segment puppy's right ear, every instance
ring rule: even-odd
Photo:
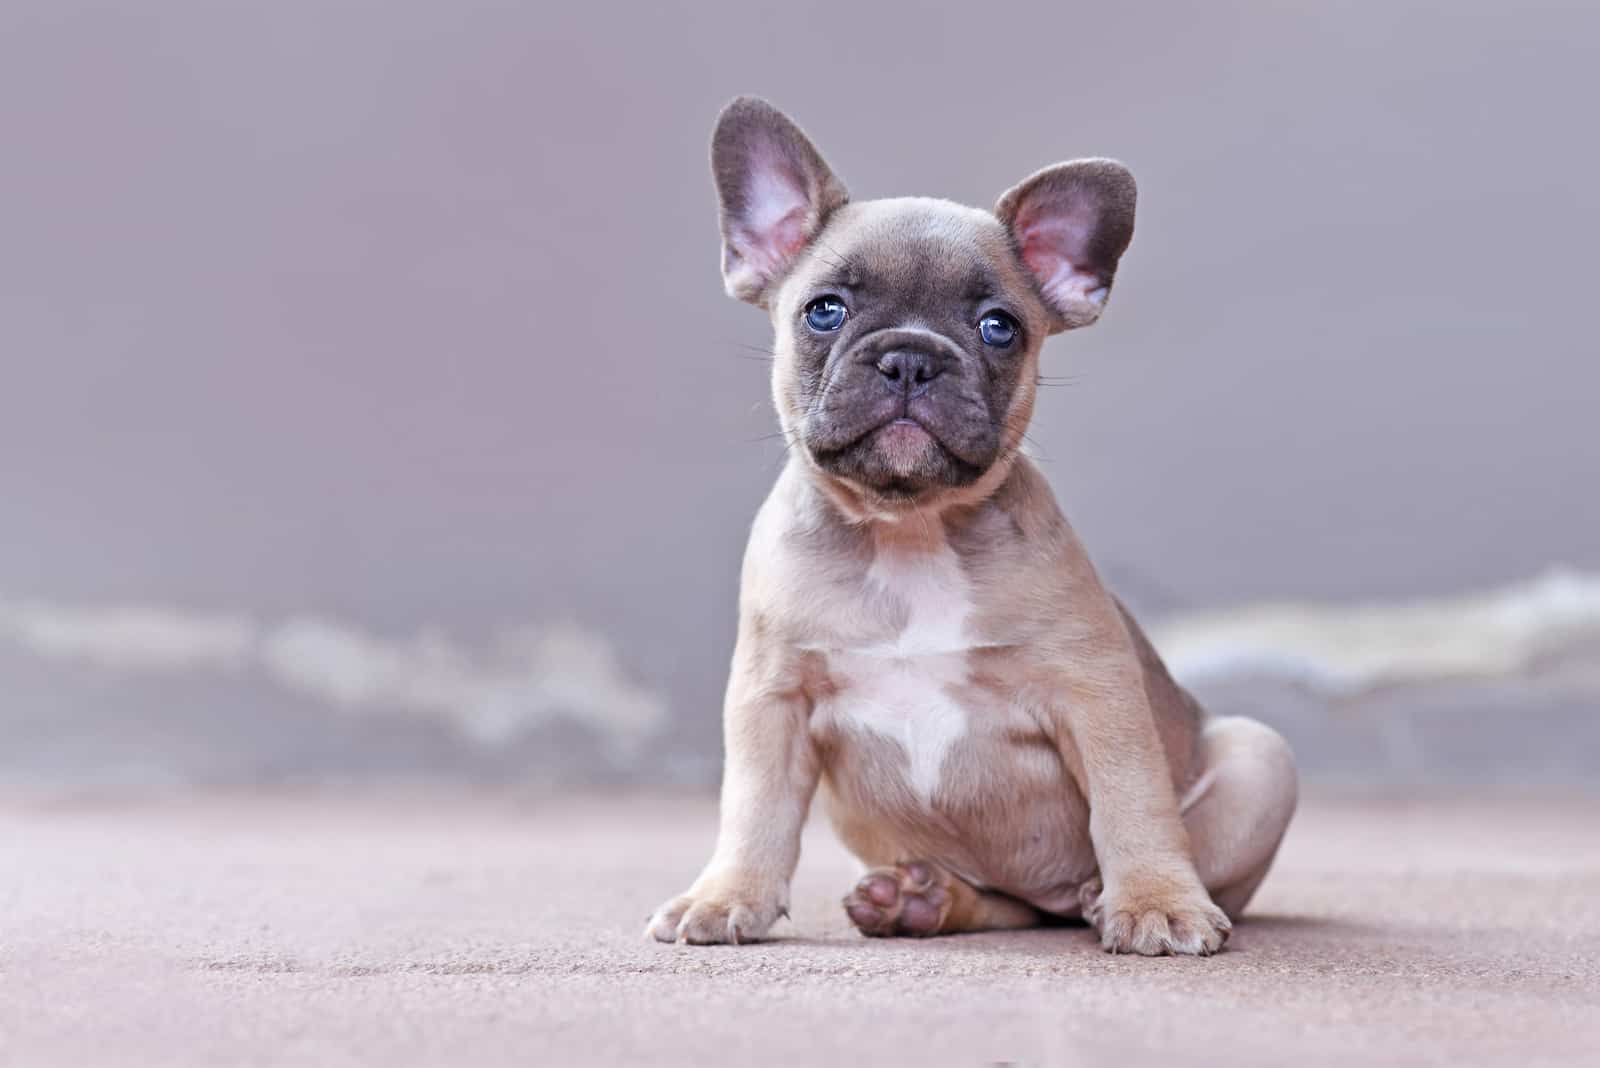
[[[719,200],[723,244],[722,271],[728,295],[762,306],[797,257],[821,229],[830,214],[849,200],[847,192],[800,129],[784,114],[758,97],[740,97],[731,102],[718,117],[712,143],[712,169]]]

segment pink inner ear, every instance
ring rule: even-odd
[[[1087,314],[1092,318],[1106,298],[1107,290],[1096,273],[1081,269],[1078,265],[1088,241],[1088,223],[1069,217],[1049,216],[1019,222],[1016,230],[1023,259],[1039,280],[1044,295],[1058,310],[1071,319]]]
[[[782,151],[771,145],[764,145],[752,152],[750,173],[745,193],[745,214],[735,236],[736,251],[749,267],[765,278],[771,278],[807,241],[806,227],[809,206],[805,184],[794,174]]]

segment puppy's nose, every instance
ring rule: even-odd
[[[928,384],[945,370],[944,361],[938,356],[916,349],[896,349],[886,353],[876,362],[876,368],[890,386],[897,391],[913,395],[925,391]]]

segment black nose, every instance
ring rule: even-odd
[[[876,364],[876,368],[890,386],[897,391],[914,394],[924,391],[929,383],[945,370],[944,361],[938,357],[924,351],[909,349],[896,349],[883,354]]]

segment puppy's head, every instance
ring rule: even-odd
[[[713,139],[713,170],[721,208],[724,281],[729,294],[768,309],[775,328],[774,397],[785,434],[820,476],[857,497],[870,510],[891,510],[948,496],[981,494],[1000,482],[1032,413],[1040,345],[1046,335],[1096,321],[1109,293],[1118,260],[1132,238],[1135,198],[1133,177],[1122,165],[1108,160],[1082,160],[1042,169],[1002,195],[992,213],[936,199],[906,198],[851,203],[845,188],[794,122],[761,100],[740,97],[720,115]]]

